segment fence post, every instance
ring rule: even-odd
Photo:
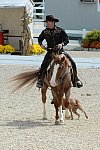
[[[83,38],[86,36],[86,29],[83,29],[82,39]]]

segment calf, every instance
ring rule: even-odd
[[[63,110],[67,110],[65,109],[67,108],[71,114],[71,117],[70,117],[73,121],[73,116],[72,112],[78,116],[78,120],[80,117],[80,115],[77,111],[78,109],[82,111],[85,115],[85,116],[88,120],[88,117],[86,113],[83,109],[79,101],[80,100],[78,100],[74,98],[69,98],[69,100],[66,100],[64,97],[63,99]],[[65,114],[65,118],[67,119],[66,112]]]

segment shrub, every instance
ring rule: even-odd
[[[92,31],[87,33],[85,37],[82,41],[82,45],[85,49],[87,45],[87,48],[91,47],[91,48],[95,48],[95,46],[96,46],[99,41],[100,43],[100,30],[94,30]],[[88,46],[89,46],[90,47],[88,47]]]
[[[90,48],[95,48],[98,43],[98,41],[93,41],[92,43],[91,41]]]
[[[6,46],[0,45],[0,53],[10,53],[15,52],[15,48],[13,46],[9,45],[4,45]]]
[[[15,48],[13,46],[9,45],[5,45],[4,48],[5,46],[4,53],[10,53],[15,52]]]
[[[2,45],[0,45],[0,53],[3,53],[4,52],[4,48],[6,48]]]
[[[90,46],[90,42],[89,41],[85,41],[82,43],[82,47],[87,48],[91,47]]]
[[[100,49],[100,42],[98,42],[95,47],[95,48]]]

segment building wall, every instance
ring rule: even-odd
[[[9,44],[13,46],[15,46],[13,47],[17,50],[19,50],[20,46],[19,45],[19,40],[21,40],[21,37],[14,37],[15,36],[22,36],[23,28],[23,21],[22,23],[21,19],[25,13],[24,10],[25,12],[25,7],[28,13],[29,11],[29,16],[30,14],[32,18],[33,16],[33,9],[32,5],[27,4],[26,7],[24,6],[7,7],[0,7],[0,24],[2,24],[2,29],[5,30],[9,30]],[[31,22],[28,26],[30,30],[31,36],[33,39],[33,21],[32,19],[32,24]],[[11,37],[12,35],[13,37]]]
[[[6,8],[0,8],[0,24],[2,24],[2,29],[5,30],[9,30],[9,35],[14,36],[21,36],[21,32],[23,31],[23,27],[21,23],[21,17],[23,16],[24,12],[24,7],[15,8],[11,8],[10,7]],[[19,49],[19,41],[21,38],[14,37],[10,37],[9,40],[9,44],[10,44],[16,48],[17,49]]]
[[[97,3],[89,4],[88,2],[88,4],[80,2],[80,0],[46,0],[45,3],[45,15],[51,14],[58,18],[59,18],[60,22],[56,25],[58,25],[62,27],[67,30],[67,29],[70,30],[74,29],[78,30],[85,29],[87,30],[98,29],[100,30],[100,12],[97,11]]]

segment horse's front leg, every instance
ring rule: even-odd
[[[54,102],[56,113],[55,119],[56,117],[55,124],[57,125],[64,122],[63,115],[62,103],[61,105],[58,100]]]
[[[60,123],[64,123],[63,114],[62,104],[61,106],[60,104],[59,111],[59,117]]]
[[[63,112],[62,106],[63,102],[63,98],[64,92],[62,91],[59,96],[59,117],[60,123],[64,123]]]
[[[60,124],[58,112],[58,107],[55,106],[56,113],[55,120],[56,118],[55,123],[57,125],[59,125]]]
[[[46,105],[45,107],[46,101],[46,96],[47,88],[49,88],[45,85],[44,84],[41,90],[42,97],[43,107],[43,120],[47,120],[46,113]]]

